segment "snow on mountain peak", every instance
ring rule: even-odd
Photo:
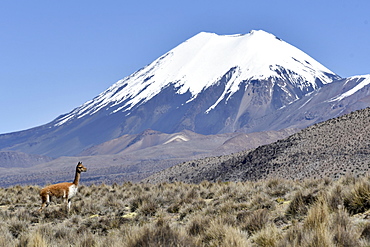
[[[164,88],[172,84],[177,88],[177,94],[183,94],[189,91],[192,96],[188,102],[197,97],[202,91],[218,82],[230,69],[235,68],[235,72],[227,83],[224,93],[210,110],[214,108],[227,94],[231,95],[239,89],[242,83],[246,84],[253,80],[262,80],[272,78],[284,80],[281,69],[289,72],[289,77],[296,87],[302,88],[307,87],[317,88],[316,79],[318,79],[324,84],[332,82],[331,76],[336,76],[335,74],[303,52],[271,34],[261,30],[253,30],[247,34],[227,35],[219,35],[212,33],[202,32],[189,39],[135,73],[119,81],[95,98],[89,101],[58,120],[56,125],[60,125],[75,117],[81,118],[86,115],[95,113],[104,107],[121,105],[113,113],[119,111],[128,111],[137,105],[147,101],[156,95]]]
[[[328,101],[328,102],[339,101],[350,96],[354,94],[366,86],[370,84],[370,74],[366,75],[356,76],[353,76],[346,79],[348,80],[346,81],[355,80],[359,83],[356,86],[345,92],[329,100]]]

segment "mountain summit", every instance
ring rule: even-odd
[[[279,108],[318,88],[323,85],[331,82],[339,77],[303,52],[269,33],[259,30],[243,35],[220,35],[202,32],[186,41],[162,56],[144,68],[116,83],[93,100],[86,103],[65,116],[57,120],[56,125],[61,125],[76,118],[81,118],[87,115],[92,115],[105,108],[109,113],[124,112],[128,115],[132,109],[147,102],[167,88],[171,86],[176,94],[189,94],[182,100],[181,105],[191,102],[210,87],[222,84],[220,93],[210,103],[204,113],[208,113],[215,108],[222,102],[226,103],[240,89],[245,90],[257,81],[268,80],[272,83],[268,85],[271,95],[275,93],[274,86],[286,93],[280,102],[275,102]]]
[[[242,131],[248,133],[257,131],[278,130],[291,127],[299,128],[343,114],[348,110],[357,110],[365,104],[361,97],[365,97],[367,93],[367,83],[361,90],[355,90],[361,82],[367,78],[343,79],[303,52],[273,35],[259,29],[243,35],[220,35],[202,32],[184,42],[143,68],[116,83],[93,99],[49,123],[32,129],[14,133],[0,135],[0,150],[13,150],[55,157],[66,155],[78,155],[88,148],[127,134],[137,134],[149,129],[166,133],[173,133],[188,130],[205,135]],[[325,112],[316,112],[318,104]],[[357,91],[353,95],[346,92],[351,90]],[[352,96],[341,98],[335,98],[347,94]],[[292,115],[293,110],[297,115]]]

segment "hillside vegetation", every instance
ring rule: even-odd
[[[144,181],[153,183],[167,181],[167,182],[178,181],[198,183],[203,180],[216,181],[242,181],[264,179],[274,177],[292,179],[317,178],[330,178],[337,179],[345,175],[358,176],[366,174],[370,167],[370,107],[355,112],[311,126],[285,139],[277,141],[271,144],[261,146],[250,151],[245,151],[225,156],[221,156],[196,160],[183,163],[160,172],[150,177]]]
[[[73,200],[70,215],[66,214],[65,205],[53,203],[41,213],[37,211],[40,205],[38,193],[40,186],[17,186],[6,188],[0,188],[0,246],[113,246],[187,246],[355,246],[370,246],[370,177],[355,178],[346,176],[336,181],[328,179],[313,179],[298,181],[279,179],[271,179],[254,182],[219,182],[215,183],[204,181],[198,184],[175,183],[141,184],[126,183],[122,184],[81,186],[79,194]]]

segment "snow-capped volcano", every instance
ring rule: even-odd
[[[202,135],[236,132],[250,133],[289,128],[301,128],[369,105],[370,85],[368,76],[361,76],[343,79],[300,50],[273,35],[263,31],[253,31],[243,35],[220,35],[202,32],[187,40],[143,68],[116,83],[93,99],[49,123],[38,127],[20,132],[0,135],[0,150],[13,150],[56,157],[63,155],[77,155],[88,148],[127,134],[138,134],[148,129],[168,133],[177,133],[186,129]]]
[[[312,91],[320,86],[331,82],[339,77],[325,67],[303,52],[269,33],[259,30],[243,35],[220,35],[202,32],[186,41],[162,56],[144,68],[131,75],[117,82],[93,100],[87,102],[83,105],[57,121],[56,125],[61,125],[76,117],[80,118],[95,113],[104,108],[109,107],[109,113],[115,113],[121,111],[128,113],[133,108],[148,101],[158,94],[165,88],[171,85],[175,88],[177,94],[191,93],[183,104],[191,102],[202,92],[213,85],[217,85],[224,76],[228,77],[222,93],[208,107],[205,112],[211,111],[222,101],[231,98],[241,87],[244,91],[251,81],[271,80],[273,84],[269,87],[278,86],[287,93],[284,105],[298,99],[301,95]]]

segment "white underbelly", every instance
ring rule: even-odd
[[[76,195],[77,191],[77,186],[75,185],[73,185],[69,187],[68,199],[69,199]]]

